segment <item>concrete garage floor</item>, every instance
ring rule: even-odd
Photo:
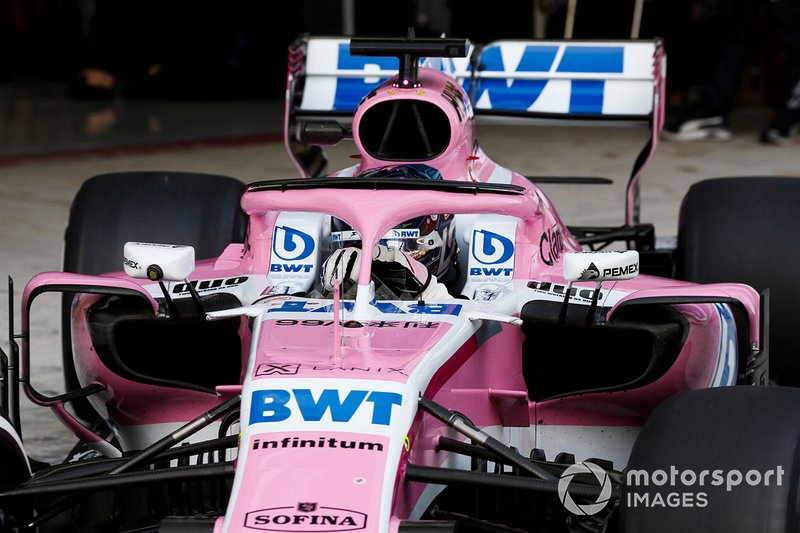
[[[135,170],[179,170],[228,175],[246,182],[296,176],[296,172],[276,134],[281,130],[281,102],[210,104],[214,111],[203,116],[201,105],[190,115],[177,103],[159,108],[158,113],[167,117],[191,117],[193,128],[139,132],[131,130],[110,136],[87,136],[84,129],[68,126],[33,112],[23,121],[16,112],[0,120],[0,220],[0,274],[15,278],[17,303],[25,283],[37,272],[60,269],[63,236],[72,198],[84,180],[101,173]],[[478,136],[485,151],[499,163],[528,175],[604,176],[615,180],[614,185],[542,185],[565,221],[569,225],[615,225],[623,222],[624,190],[628,172],[647,135],[645,129],[479,125]],[[800,145],[781,147],[759,144],[756,138],[769,117],[767,109],[747,109],[733,116],[734,139],[726,143],[704,142],[685,144],[662,142],[642,179],[642,220],[654,223],[659,237],[675,236],[680,201],[693,182],[712,177],[739,175],[779,175],[800,177]],[[33,382],[42,392],[55,393],[62,390],[58,297],[45,294],[34,306]],[[75,440],[48,411],[34,407],[23,397],[23,425],[25,442],[33,458],[45,461],[60,461]],[[343,143],[330,151],[330,170],[352,164],[353,143]],[[6,285],[0,282],[0,332],[7,332]],[[163,209],[180,209],[178,200]],[[76,116],[97,110],[69,111]],[[53,141],[52,128],[62,128]],[[8,342],[2,338],[0,345],[7,350]],[[263,113],[263,122],[251,120]],[[19,328],[19,309],[14,320]]]

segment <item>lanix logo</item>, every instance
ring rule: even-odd
[[[504,263],[510,259],[514,253],[514,245],[511,240],[499,234],[485,230],[474,230],[472,241],[472,256],[480,263],[486,265],[494,265]]]
[[[309,235],[299,230],[285,226],[276,226],[274,231],[273,240],[273,251],[278,258],[285,261],[300,261],[310,256],[313,252],[315,248],[315,243],[313,238]]]
[[[353,390],[342,397],[339,390],[331,389],[323,389],[316,398],[310,389],[269,389],[253,391],[249,424],[282,422],[298,415],[304,422],[321,422],[323,418],[336,422],[348,423],[358,413],[370,413],[365,415],[372,425],[388,425],[391,421],[394,406],[402,405],[402,396],[398,393],[381,391]]]
[[[246,513],[244,526],[249,529],[253,529],[269,531],[302,532],[320,533],[358,530],[366,528],[367,517],[365,513],[340,508],[321,506],[316,502],[300,502],[295,506],[275,507],[253,511]]]

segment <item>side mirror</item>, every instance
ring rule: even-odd
[[[639,252],[634,250],[625,251],[583,252],[569,252],[564,255],[563,270],[565,279],[570,282],[581,281],[593,281],[597,282],[626,280],[636,277],[639,272]]]
[[[142,278],[154,281],[183,281],[193,272],[195,265],[195,252],[193,246],[151,243],[127,242],[124,246],[123,259],[124,269],[127,275],[134,278]]]

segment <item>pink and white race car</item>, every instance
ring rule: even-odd
[[[169,532],[509,532],[797,531],[798,523],[800,400],[790,356],[768,362],[767,296],[747,284],[715,282],[703,265],[723,264],[728,243],[710,238],[707,230],[726,194],[747,205],[754,179],[713,180],[687,196],[678,251],[656,250],[653,226],[638,221],[638,177],[657,144],[664,117],[664,55],[661,41],[498,41],[480,47],[459,39],[348,39],[301,36],[290,48],[285,143],[303,178],[244,184],[227,177],[169,172],[100,175],[87,181],[74,201],[66,236],[64,272],[44,272],[30,279],[21,297],[21,333],[12,330],[11,353],[3,355],[3,406],[8,416],[0,419],[0,531]],[[525,177],[492,161],[475,138],[474,119],[482,114],[517,118],[640,122],[650,126],[650,135],[629,179],[625,225],[615,228],[568,228],[537,183],[591,179]],[[66,394],[48,397],[31,381],[31,305],[42,292],[64,293]],[[73,455],[60,465],[31,464],[20,436],[19,389],[72,430],[79,440]],[[326,175],[323,147],[352,137],[361,157],[355,165]],[[777,206],[793,189],[779,178],[763,178]],[[164,207],[179,194],[180,208]]]

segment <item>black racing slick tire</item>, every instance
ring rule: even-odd
[[[770,377],[776,384],[800,387],[800,340],[795,323],[800,312],[800,286],[796,274],[800,259],[800,179],[788,177],[734,177],[710,179],[696,183],[688,190],[681,207],[678,231],[678,243],[675,255],[677,278],[701,283],[736,282],[748,284],[760,292],[769,289],[769,327]]]
[[[14,489],[31,478],[31,469],[19,436],[7,417],[5,412],[0,409],[0,492],[5,492]],[[0,499],[0,532],[7,532],[18,531],[17,526],[21,523],[25,523],[32,518],[31,502],[27,499],[7,499]]]
[[[240,209],[240,199],[247,185],[243,182],[226,176],[170,171],[144,171],[106,174],[93,177],[84,182],[73,201],[65,234],[63,262],[64,271],[85,274],[99,274],[123,270],[122,253],[124,244],[129,241],[184,244],[194,246],[196,260],[219,256],[228,244],[244,242],[247,223],[246,215]],[[79,388],[74,366],[70,332],[70,308],[73,295],[64,295],[62,311],[62,331],[63,363],[66,391]],[[74,405],[77,414],[86,421],[94,420],[96,415],[86,400]]]
[[[637,438],[625,474],[625,484],[619,505],[621,533],[653,533],[683,531],[701,531],[705,533],[790,533],[800,531],[800,516],[798,504],[798,481],[800,477],[800,389],[780,386],[735,386],[682,393],[666,401],[655,410]]]

